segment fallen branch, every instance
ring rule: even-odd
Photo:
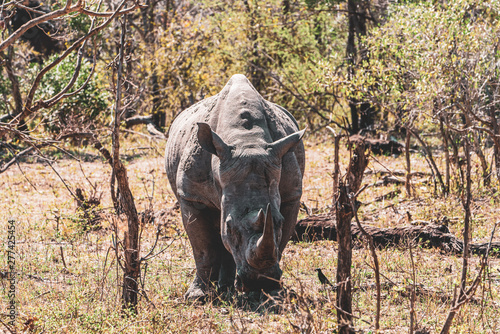
[[[393,140],[388,140],[371,138],[365,137],[357,134],[349,137],[349,142],[353,143],[357,145],[363,143],[367,148],[371,150],[372,153],[378,155],[387,154],[391,154],[400,155],[404,150],[404,146],[398,142]]]
[[[366,170],[364,174],[367,175],[377,174],[382,176],[383,175],[387,175],[398,176],[402,177],[406,176],[406,171],[402,170],[387,170],[377,169],[373,169],[371,170]],[[416,172],[412,172],[409,174],[413,177],[428,177],[432,175],[431,173],[415,171]]]
[[[130,128],[132,126],[142,124],[149,124],[153,123],[153,115],[141,116],[143,115],[137,115],[139,116],[134,116],[126,119],[124,120],[126,128]]]
[[[449,232],[448,226],[436,224],[430,224],[423,226],[416,226],[412,225],[390,228],[380,228],[364,224],[364,229],[373,237],[374,245],[378,248],[401,245],[409,239],[413,239],[420,245],[427,248],[438,248],[444,252],[458,255],[463,253],[463,241]],[[337,230],[335,222],[330,215],[314,215],[301,220],[297,223],[292,240],[310,242],[321,240],[330,240],[337,241]],[[481,255],[486,254],[489,243],[470,243],[470,250],[472,254]],[[491,242],[490,256],[496,257],[500,257],[500,242]],[[353,240],[360,240],[362,233],[354,222],[351,229]]]

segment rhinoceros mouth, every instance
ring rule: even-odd
[[[236,275],[235,287],[237,291],[244,293],[252,291],[258,291],[262,290],[267,291],[277,290],[282,288],[282,282],[280,278],[281,276],[281,270],[278,270],[279,276],[278,278],[275,278],[261,274],[258,274],[256,279],[243,279],[240,275]]]

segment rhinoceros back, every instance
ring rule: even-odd
[[[213,177],[213,159],[218,159],[202,149],[197,139],[197,123],[201,122],[208,123],[215,132],[229,140],[232,132],[236,133],[239,109],[228,107],[227,101],[231,101],[231,98],[251,100],[258,100],[259,104],[249,100],[249,108],[261,116],[264,121],[258,124],[267,140],[275,141],[298,131],[298,126],[292,115],[282,107],[264,100],[244,75],[234,75],[220,93],[204,100],[181,112],[173,122],[169,130],[165,156],[167,175],[173,191],[177,197],[192,201],[200,202],[206,205],[220,210],[221,189]],[[284,166],[287,171],[295,170],[301,180],[304,170],[304,149],[302,143],[289,153],[295,157],[283,159],[283,163],[293,164],[294,166]],[[282,198],[286,200],[287,196],[287,187],[280,184]]]

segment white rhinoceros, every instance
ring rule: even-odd
[[[196,276],[186,294],[187,299],[205,298],[209,288],[217,283],[219,287],[226,288],[234,284],[239,291],[271,290],[280,288],[281,271],[279,265],[281,255],[295,227],[301,198],[305,155],[301,139],[305,131],[299,131],[297,123],[291,114],[283,108],[264,99],[244,75],[234,75],[220,93],[196,104],[179,114],[170,127],[165,154],[168,179],[181,207],[183,223],[191,244],[196,264]]]

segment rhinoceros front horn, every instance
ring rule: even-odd
[[[270,204],[267,205],[265,216],[262,208],[259,212],[258,216],[259,224],[263,223],[264,227],[262,234],[255,243],[250,243],[249,247],[247,250],[247,261],[251,267],[258,269],[264,269],[273,266],[277,260],[277,250],[274,237],[274,225],[271,212]]]

